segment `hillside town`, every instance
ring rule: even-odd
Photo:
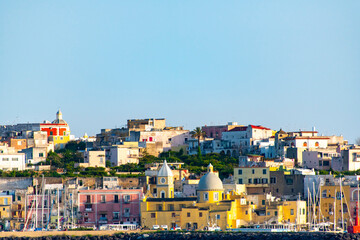
[[[201,126],[188,130],[181,126],[167,126],[165,118],[129,119],[124,127],[111,129],[102,129],[94,136],[75,137],[71,132],[70,126],[59,109],[53,121],[44,121],[40,123],[22,123],[11,125],[0,125],[0,231],[36,231],[82,229],[111,230],[157,229],[168,230],[231,230],[259,228],[287,229],[292,231],[309,230],[343,230],[356,227],[359,223],[358,217],[360,161],[360,145],[350,143],[342,136],[324,136],[314,128],[305,130],[283,129],[272,129],[268,126],[255,125],[248,123],[229,122],[223,125]]]

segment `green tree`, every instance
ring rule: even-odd
[[[204,138],[205,138],[206,134],[200,127],[196,127],[191,133],[191,135],[193,138],[197,138],[198,140],[198,155],[199,159],[201,157],[201,153],[200,140]]]

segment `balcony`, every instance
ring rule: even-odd
[[[128,212],[127,212],[122,215],[125,217],[130,217],[130,213]]]

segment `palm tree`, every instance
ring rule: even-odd
[[[206,135],[206,134],[200,127],[196,127],[191,133],[191,135],[193,138],[197,138],[198,139],[198,143],[199,155],[201,155],[200,140],[204,138]]]

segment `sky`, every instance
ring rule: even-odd
[[[0,125],[54,120],[58,109],[62,111],[64,119],[69,123],[72,133],[79,137],[86,132],[90,135],[100,134],[101,129],[125,126],[127,119],[142,118],[166,118],[168,126],[182,126],[190,130],[202,125],[221,125],[233,121],[246,125],[250,124],[261,125],[277,130],[281,128],[286,131],[310,130],[314,127],[322,135],[342,135],[352,144],[360,135],[360,13],[360,1],[304,0],[287,0],[185,1],[141,1],[131,0],[81,1],[36,1],[0,0],[0,94],[1,98]]]

